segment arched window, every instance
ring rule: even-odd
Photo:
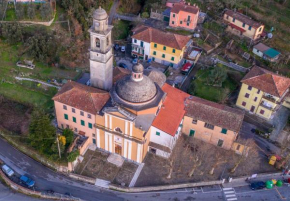
[[[123,133],[121,129],[118,127],[116,127],[115,130],[116,132]]]
[[[100,47],[100,40],[101,39],[97,38],[95,40],[96,47]]]
[[[141,75],[139,73],[138,78],[141,78]]]
[[[110,40],[108,36],[106,42],[107,40],[107,46],[109,46]]]

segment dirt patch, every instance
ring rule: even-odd
[[[25,134],[28,132],[29,124],[30,124],[31,108],[16,102],[6,99],[1,96],[0,97],[0,127],[18,134]]]

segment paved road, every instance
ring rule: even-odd
[[[118,6],[119,2],[119,0],[114,0],[114,2],[110,10],[108,23],[111,25],[113,20],[116,13],[116,10]]]
[[[15,77],[15,79],[19,80],[30,81],[40,83],[47,86],[54,87],[58,89],[62,88],[61,87],[51,84],[38,80],[34,79],[28,78]]]
[[[77,182],[60,174],[56,173],[30,158],[12,147],[0,137],[0,158],[17,172],[23,174],[29,174],[32,178],[36,180],[38,190],[46,190],[51,189],[58,193],[70,192],[73,196],[78,197],[84,200],[93,201],[113,201],[117,200],[136,201],[164,201],[170,201],[174,200],[179,201],[201,200],[205,201],[226,200],[223,192],[223,188],[218,185],[214,186],[185,189],[180,189],[168,191],[145,193],[126,194],[118,192],[114,192],[106,190],[102,190],[92,185]],[[269,190],[254,191],[250,190],[248,186],[234,187],[233,190],[238,200],[243,200],[247,201],[252,200],[280,200],[284,197],[290,200],[290,194],[289,187],[285,186],[277,189]],[[23,201],[30,200],[35,201],[32,199],[20,194],[14,194],[8,189],[0,184],[0,200],[10,201],[19,200]]]

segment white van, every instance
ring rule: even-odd
[[[10,177],[14,174],[14,172],[9,166],[5,165],[3,165],[2,168],[3,172]]]

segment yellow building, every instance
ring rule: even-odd
[[[226,10],[223,17],[224,21],[228,23],[227,31],[228,31],[237,35],[244,36],[249,38],[253,40],[255,40],[261,37],[262,34],[264,29],[264,25],[260,23],[255,21],[249,17],[238,12],[237,12],[230,10]]]
[[[132,54],[136,56],[140,56],[146,60],[149,58],[156,62],[175,67],[179,66],[182,62],[184,53],[186,49],[186,46],[190,39],[189,37],[169,32],[165,32],[154,28],[142,25],[137,27],[133,30],[132,43]]]
[[[272,118],[276,111],[282,104],[287,107],[289,107],[288,99],[288,95],[290,83],[290,79],[276,74],[255,65],[246,76],[241,80],[242,84],[236,104],[237,106],[246,110],[263,118],[268,120]]]
[[[241,128],[244,116],[244,112],[242,110],[233,108],[196,97],[192,96],[186,100],[185,114],[183,124],[183,133],[188,136],[200,139],[208,143],[221,147],[225,149],[231,149],[234,142],[236,140]]]

